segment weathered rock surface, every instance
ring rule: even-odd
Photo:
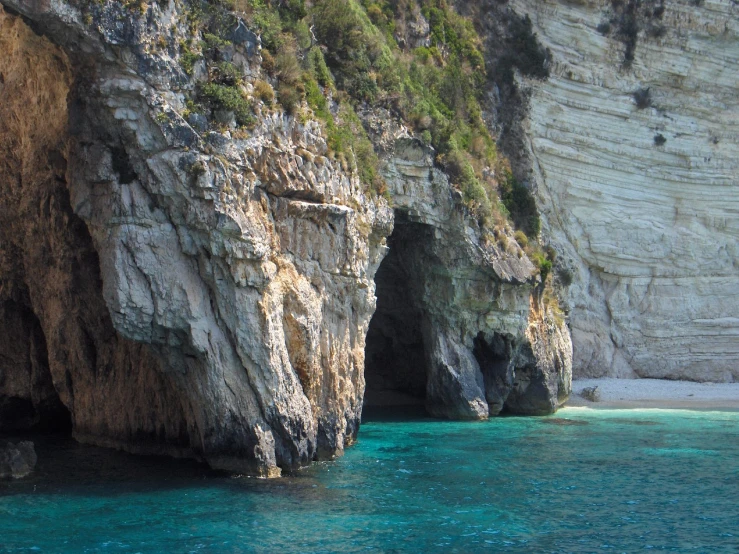
[[[257,124],[252,130],[206,132],[203,122],[181,117],[201,68],[190,79],[176,61],[176,43],[189,31],[175,4],[153,3],[138,15],[116,2],[93,6],[87,22],[73,5],[60,2],[1,1],[33,23],[36,34],[18,17],[0,11],[0,255],[0,428],[71,427],[77,440],[139,452],[197,457],[218,468],[269,477],[339,453],[357,436],[364,392],[365,338],[375,306],[375,274],[385,253],[395,216],[384,200],[367,197],[357,178],[326,156],[328,148],[316,121],[302,122],[257,104]],[[429,155],[411,139],[394,146],[386,168],[397,216],[396,260],[410,277],[410,298],[420,314],[429,409],[438,416],[480,418],[504,408],[525,413],[552,412],[569,392],[571,348],[566,326],[540,305],[532,265],[511,239],[509,249],[488,244]],[[231,57],[249,78],[261,75],[258,40],[238,23]]]
[[[0,440],[0,479],[20,479],[26,477],[31,474],[37,463],[37,456],[32,442],[28,441],[22,441],[16,444],[8,442],[3,444]]]
[[[523,83],[531,92],[529,116],[525,127],[545,233],[560,252],[561,267],[573,277],[567,298],[574,345],[574,370],[577,376],[630,376],[719,381],[739,381],[739,303],[738,288],[739,188],[739,6],[730,0],[666,0],[663,14],[650,22],[639,19],[634,62],[624,67],[625,46],[616,30],[606,37],[597,28],[613,15],[610,1],[511,0],[513,9],[530,16],[539,39],[551,52],[550,79]],[[652,103],[640,110],[633,93],[648,88]]]

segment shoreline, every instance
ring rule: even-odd
[[[571,396],[562,407],[585,407],[595,409],[674,409],[739,411],[739,383],[701,383],[686,381],[677,381],[653,379],[623,379],[601,378],[599,379],[583,379],[573,380]],[[597,386],[600,400],[593,402],[582,397],[581,393],[584,388]]]

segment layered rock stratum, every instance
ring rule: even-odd
[[[73,2],[2,0],[8,11],[0,13],[0,252],[0,429],[70,428],[77,440],[131,451],[200,458],[216,468],[268,477],[340,454],[357,437],[365,385],[365,340],[375,308],[375,275],[385,255],[394,255],[409,284],[408,301],[421,326],[426,405],[432,413],[449,417],[484,418],[506,408],[517,413],[549,413],[570,394],[571,345],[565,321],[545,300],[534,267],[515,244],[510,227],[500,229],[500,242],[489,241],[448,180],[434,166],[432,153],[396,128],[377,134],[392,203],[366,193],[353,167],[331,158],[319,123],[255,103],[255,126],[237,130],[231,113],[208,132],[208,121],[186,118],[188,96],[208,73],[197,63],[191,76],[178,61],[178,44],[191,33],[181,5],[171,2],[134,7],[109,1],[84,13]],[[262,74],[259,39],[234,17],[228,57],[250,86]]]
[[[738,286],[739,188],[739,6],[730,0],[642,2],[514,0],[509,4],[522,16],[528,13],[539,42],[550,51],[548,80],[521,79],[530,96],[528,116],[521,130],[531,163],[530,183],[536,188],[545,234],[560,253],[560,268],[571,285],[566,296],[574,346],[574,371],[577,376],[646,377],[730,382],[739,380],[739,297],[735,292]]]

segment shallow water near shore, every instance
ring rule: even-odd
[[[369,418],[362,426],[359,442],[337,461],[317,464],[293,476],[271,481],[220,476],[195,463],[132,456],[58,440],[42,440],[37,447],[40,460],[36,474],[27,481],[0,484],[0,552],[358,552],[362,551],[473,552],[478,551],[573,552],[657,550],[681,552],[739,552],[739,413],[666,410],[593,410],[569,407],[547,418],[504,417],[477,423],[448,422],[421,418]]]

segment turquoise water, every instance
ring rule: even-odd
[[[0,552],[372,552],[502,552],[631,552],[649,549],[679,552],[739,552],[739,413],[654,410],[600,411],[570,408],[548,418],[501,418],[479,423],[459,423],[422,419],[407,421],[368,421],[362,425],[359,443],[337,462],[317,464],[293,477],[269,481],[218,476],[195,464],[134,457],[70,443],[40,443],[40,468],[29,482],[0,483]]]

